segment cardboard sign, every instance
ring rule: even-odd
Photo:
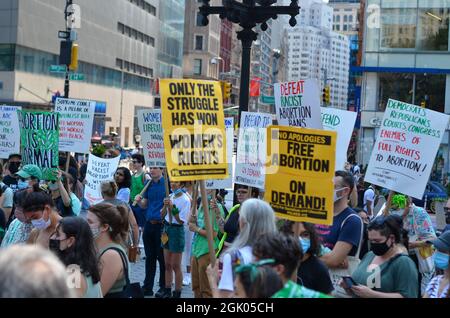
[[[280,126],[269,126],[267,135],[268,135],[267,153],[270,159],[266,166],[266,184],[265,201],[269,202],[276,213],[277,217],[298,222],[309,222],[319,224],[331,225],[333,218],[333,205],[335,161],[336,132]]]
[[[118,167],[120,159],[120,156],[110,159],[99,158],[92,154],[89,154],[88,164],[87,168],[86,177],[86,183],[85,187],[84,198],[89,202],[90,206],[96,204],[104,200],[103,199],[101,193],[101,182],[107,181],[114,180],[114,175]]]
[[[344,166],[347,159],[347,152],[353,131],[357,115],[357,112],[346,111],[338,109],[326,107],[322,107],[321,109],[323,129],[337,132],[336,159],[335,170],[344,170]]]
[[[82,153],[89,153],[91,144],[92,131],[94,118],[96,102],[95,101],[71,99],[57,98],[55,104],[55,111],[60,114],[60,124],[59,147],[59,151]]]
[[[215,81],[179,79],[160,79],[160,85],[165,152],[165,156],[170,179],[174,181],[184,181],[218,179],[228,178],[228,166],[226,160],[226,136],[221,87],[219,83]]]
[[[159,167],[163,168],[166,167],[164,146],[162,124],[161,110],[146,110],[144,109],[137,112],[139,129],[141,136],[141,142],[145,159],[145,163],[147,167]]]
[[[59,164],[58,146],[59,142],[59,114],[51,112],[43,112],[25,111],[17,110],[20,130],[21,145],[22,165],[32,164],[36,165],[42,169],[43,177],[44,180],[56,180],[55,174],[58,168]]]
[[[229,189],[233,187],[233,165],[232,163],[233,159],[234,137],[234,117],[226,118],[225,119],[226,134],[227,146],[227,152],[228,174],[229,172],[228,178],[221,180],[206,180],[206,189]]]
[[[0,158],[7,159],[10,154],[18,154],[20,151],[20,131],[17,110],[21,110],[21,107],[7,106],[0,106]]]
[[[382,123],[374,146],[364,181],[420,199],[422,198],[428,181],[437,152],[449,120],[449,116],[445,114],[426,109],[421,107],[390,99],[387,104]]]
[[[322,129],[320,106],[320,93],[318,81],[314,79],[308,79],[306,80],[301,80],[274,84],[274,92],[277,118],[279,125],[286,126],[304,127]]]
[[[246,112],[242,112],[239,133],[236,168],[235,173],[235,182],[244,185],[261,189],[264,189],[265,183],[265,173],[266,151],[267,127],[272,124],[272,116],[268,114]]]

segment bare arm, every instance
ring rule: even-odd
[[[350,204],[352,208],[356,207],[358,203],[358,196],[356,184],[355,184],[352,191],[350,195]]]
[[[320,259],[324,262],[327,267],[331,269],[336,268],[342,268],[343,264],[345,264],[347,259],[347,257],[351,250],[353,246],[349,243],[341,241],[338,241],[331,252],[320,257]],[[347,266],[343,267],[346,268]]]
[[[128,214],[128,219],[129,223],[131,226],[133,234],[133,246],[137,246],[139,243],[139,228],[136,220],[134,215],[130,210]]]
[[[123,267],[122,260],[120,256],[117,251],[109,250],[102,255],[100,260],[102,265],[101,272],[101,281],[100,279],[101,284],[102,294],[105,295],[108,293],[117,280],[123,276]]]

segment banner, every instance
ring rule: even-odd
[[[42,169],[43,177],[44,180],[56,180],[55,174],[58,168],[59,164],[58,143],[59,145],[59,114],[52,112],[43,112],[25,111],[17,110],[20,130],[21,145],[22,165],[32,164],[36,165]]]
[[[228,174],[228,178],[221,180],[206,180],[206,189],[228,189],[233,188],[233,165],[232,163],[233,159],[234,137],[234,117],[226,118],[225,119],[226,134],[227,146],[227,152]]]
[[[309,79],[305,80],[301,80],[274,84],[274,90],[276,111],[278,124],[284,126],[288,126],[305,127],[318,129],[322,129],[321,115],[320,110],[320,93],[318,81],[314,79]]]
[[[91,205],[97,204],[103,200],[101,193],[101,182],[107,181],[114,180],[114,174],[118,167],[120,159],[120,156],[110,159],[99,158],[92,154],[89,154],[88,164],[86,174],[86,182],[85,186],[84,197],[89,203]]]
[[[56,98],[55,111],[60,114],[59,151],[82,153],[89,153],[90,149],[96,101]]]
[[[266,146],[267,132],[266,127],[272,124],[272,116],[268,114],[246,112],[242,112],[239,133],[239,137],[237,151],[237,160],[235,174],[235,183],[257,188],[264,189],[265,177],[265,170],[264,165],[266,161]]]
[[[354,128],[355,123],[357,115],[356,112],[347,111],[333,108],[326,107],[322,107],[321,110],[323,129],[337,132],[336,155],[336,159],[335,170],[344,170],[344,166],[347,159],[347,152]]]
[[[161,110],[154,110],[156,109],[148,110],[142,109],[137,112],[139,129],[141,136],[141,142],[145,159],[145,163],[147,167],[159,167],[163,168],[166,167],[164,146],[162,125]]]
[[[216,179],[223,179],[228,177],[226,157],[226,140],[222,94],[219,82],[215,81],[179,79],[161,79],[160,84],[163,128],[164,135],[165,156],[170,179],[174,181],[186,181]]]
[[[309,222],[317,224],[331,225],[333,218],[333,208],[335,160],[336,132],[292,127],[276,126],[270,126],[267,130],[268,139],[267,146],[267,152],[269,160],[266,166],[266,182],[265,201],[269,202],[274,210],[277,217],[298,222]]]
[[[22,107],[8,106],[0,106],[0,158],[7,159],[9,155],[14,153],[17,154],[20,152],[20,131],[17,112]]]
[[[422,198],[426,187],[437,152],[449,120],[448,115],[402,102],[390,99],[387,104],[382,123],[372,153],[365,176],[365,181],[420,199]]]

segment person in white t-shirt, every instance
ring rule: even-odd
[[[369,218],[373,218],[374,214],[374,206],[375,198],[376,196],[374,187],[371,184],[368,189],[364,192],[363,207],[364,210]]]
[[[224,251],[223,258],[218,261],[214,269],[209,265],[207,272],[214,298],[226,298],[231,296],[234,292],[234,269],[237,265],[248,264],[253,261],[252,247],[257,241],[261,235],[276,232],[275,215],[273,210],[267,202],[257,199],[248,199],[241,205],[240,210],[239,222],[240,232],[228,249]],[[222,265],[222,273],[217,286],[219,266]]]
[[[164,229],[161,239],[164,251],[165,271],[165,290],[162,298],[180,298],[181,294],[183,278],[181,267],[182,256],[185,246],[185,235],[184,224],[188,222],[188,217],[191,205],[191,200],[183,191],[183,184],[178,182],[171,182],[171,187],[173,192],[170,197],[165,199],[163,208],[161,212],[164,219]],[[173,278],[173,272],[175,275],[175,290],[171,294],[171,289]]]

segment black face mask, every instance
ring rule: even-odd
[[[16,162],[10,162],[8,168],[9,166],[9,171],[13,174],[17,173],[19,170],[20,163]]]
[[[386,254],[392,246],[393,245],[389,246],[388,247],[387,242],[379,243],[370,243],[371,251],[377,256],[381,256]]]
[[[58,254],[60,251],[61,253],[60,248],[60,240],[52,239],[50,239],[49,242],[49,249],[54,252]]]
[[[450,214],[446,214],[446,224],[450,224]]]

